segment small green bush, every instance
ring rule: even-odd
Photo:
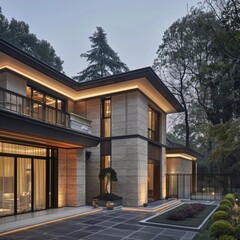
[[[224,220],[221,220],[214,222],[211,226],[209,231],[209,235],[210,239],[213,238],[218,238],[224,235],[233,236],[235,236],[235,232],[233,227],[232,226],[228,221]]]
[[[240,224],[238,224],[235,229],[235,237],[238,239],[240,239]]]
[[[228,200],[234,205],[235,201],[235,195],[230,193],[226,195],[225,195],[223,199],[227,199]]]
[[[220,203],[221,206],[223,204],[229,206],[231,209],[233,206],[233,204],[227,199],[223,199]]]
[[[218,211],[216,212],[212,215],[211,220],[214,222],[220,220],[227,220],[227,222],[230,218],[230,216],[227,212],[223,211]]]
[[[226,235],[224,235],[220,237],[219,240],[236,240],[238,239],[232,236]]]
[[[235,199],[238,199],[240,202],[240,192],[235,192],[234,195]]]
[[[230,213],[232,209],[227,205],[221,204],[223,205],[221,205],[217,208],[216,212],[219,211],[224,211]]]

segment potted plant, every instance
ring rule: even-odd
[[[106,177],[107,179],[105,187],[105,191],[103,192],[108,193],[108,187],[110,183],[110,182],[115,181],[117,181],[117,174],[113,168],[109,167],[107,168],[105,168],[101,169],[100,173],[99,174],[99,178],[100,180],[104,180]]]
[[[122,205],[122,197],[120,197],[108,191],[110,183],[113,181],[117,181],[117,174],[113,168],[110,167],[108,168],[101,169],[100,173],[99,174],[99,179],[101,180],[105,180],[106,178],[106,182],[104,186],[104,192],[101,194],[95,197],[94,198],[94,199],[98,199],[99,206],[106,206],[108,210],[109,209],[113,209],[114,206],[118,206]]]

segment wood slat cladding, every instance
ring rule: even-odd
[[[154,145],[150,143],[148,143],[148,159],[159,161],[161,160],[161,147]]]

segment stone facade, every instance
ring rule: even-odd
[[[85,161],[86,163],[85,155],[86,157],[85,149],[59,149],[58,152],[58,207],[67,206],[81,206],[86,204],[86,185],[85,178],[86,180],[85,167]]]
[[[112,107],[111,112],[111,151],[112,167],[117,173],[118,181],[112,183],[112,192],[123,197],[123,205],[132,206],[139,206],[148,201],[148,143],[148,109],[149,101],[140,91],[132,91],[112,95],[111,98]],[[87,203],[90,204],[93,197],[100,193],[100,182],[98,178],[98,175],[100,171],[100,146],[89,149],[91,153],[90,159],[87,162],[86,168],[87,184]],[[101,136],[101,98],[95,98],[79,102],[76,103],[76,113],[86,117],[92,121],[92,130],[94,135]],[[162,113],[160,121],[160,142],[165,142],[166,134],[166,115]],[[162,148],[162,157],[163,167],[161,167],[162,184],[161,188],[165,185],[166,163],[166,159],[165,148]],[[164,188],[162,194],[165,198],[165,187]]]

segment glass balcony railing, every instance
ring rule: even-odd
[[[73,129],[79,131],[84,132],[91,133],[91,121],[80,116],[75,114],[70,114],[57,109],[46,105],[39,102],[23,96],[5,89],[0,88],[0,109],[4,109],[15,113],[29,117],[33,119],[37,120],[51,124],[60,126]]]

